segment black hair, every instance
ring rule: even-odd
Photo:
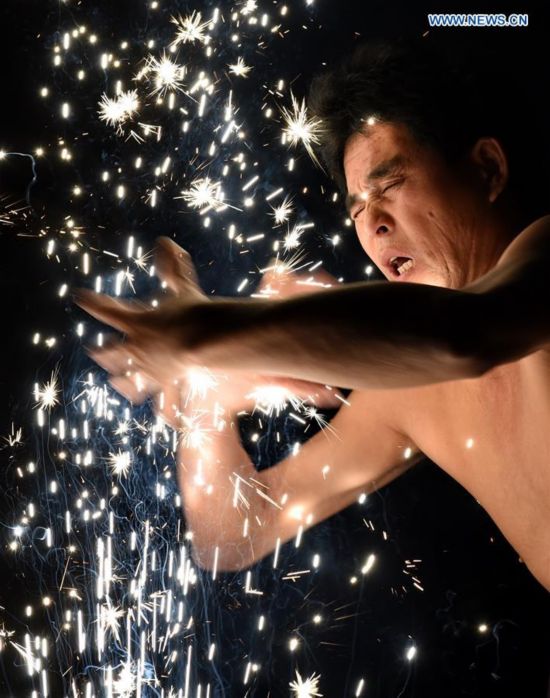
[[[351,135],[364,129],[366,118],[375,117],[378,121],[405,124],[417,142],[433,147],[451,164],[463,158],[479,137],[490,136],[497,138],[505,150],[510,166],[509,190],[524,213],[539,215],[548,210],[548,179],[546,173],[546,161],[549,152],[548,143],[542,144],[546,131],[536,117],[542,113],[541,105],[526,95],[521,82],[514,85],[502,51],[486,48],[475,50],[471,46],[461,52],[424,39],[390,40],[376,40],[360,45],[336,67],[314,78],[308,98],[309,109],[314,116],[323,122],[319,154],[329,173],[342,191],[346,191],[343,163],[345,145]]]

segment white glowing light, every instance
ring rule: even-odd
[[[200,424],[205,415],[204,411],[196,411],[190,416],[181,414],[181,420],[183,425],[180,429],[183,445],[187,448],[201,451],[209,441],[208,430]]]
[[[283,130],[284,135],[292,145],[302,142],[309,155],[315,163],[319,165],[318,160],[313,150],[313,146],[320,144],[320,136],[322,132],[322,124],[320,120],[314,117],[309,117],[307,111],[305,100],[304,98],[301,103],[291,93],[292,109],[282,108],[282,114],[286,125]]]
[[[197,42],[202,43],[206,43],[206,32],[211,26],[211,21],[202,22],[202,17],[200,12],[194,12],[185,18],[181,16],[173,17],[171,21],[177,26],[177,34],[171,46],[175,49],[179,44],[192,43]]]
[[[196,179],[193,181],[188,189],[181,192],[181,198],[187,203],[190,208],[218,210],[225,206],[223,193],[219,182],[212,182],[208,177]]]
[[[298,670],[296,670],[296,681],[291,682],[289,685],[293,693],[294,698],[306,698],[321,697],[322,695],[319,691],[319,685],[320,675],[313,674],[309,678],[305,679],[302,678]]]
[[[113,473],[120,478],[121,477],[126,477],[131,467],[131,454],[127,451],[120,451],[117,453],[110,453],[108,459],[109,465]]]
[[[120,624],[120,620],[125,614],[124,610],[121,607],[113,606],[109,598],[108,598],[106,603],[101,608],[101,619],[105,627],[111,631],[118,642],[120,641],[119,628]]]
[[[110,98],[103,93],[99,106],[98,114],[100,119],[104,121],[109,125],[115,127],[120,131],[123,124],[132,118],[137,112],[139,108],[139,104],[138,95],[136,90],[132,90],[121,93],[114,98]]]
[[[300,246],[300,238],[304,231],[303,227],[299,225],[295,225],[292,229],[288,231],[284,238],[283,245],[284,249],[288,251],[295,249]]]
[[[247,78],[248,74],[252,69],[252,67],[246,65],[242,57],[238,57],[237,63],[229,65],[229,72],[235,75],[235,76]]]
[[[267,385],[256,388],[245,396],[248,399],[252,399],[256,403],[256,407],[260,409],[265,413],[269,415],[278,414],[289,405],[295,409],[299,409],[303,403],[301,399],[285,387],[274,385]]]
[[[275,220],[275,225],[281,225],[286,222],[287,222],[289,218],[293,211],[292,200],[290,197],[286,197],[280,205],[276,207],[272,207],[273,213],[271,214]]]
[[[122,667],[117,677],[113,682],[113,695],[117,698],[132,698],[136,695],[137,677],[135,667],[129,662],[125,662]]]
[[[53,374],[49,381],[41,386],[38,391],[38,402],[41,409],[51,409],[59,403],[58,397],[59,391],[57,380],[57,375]]]
[[[137,77],[136,80],[145,75],[150,75],[154,84],[154,88],[152,94],[164,95],[169,91],[177,91],[182,89],[183,79],[185,75],[185,67],[178,64],[165,55],[158,59],[152,56],[148,57],[145,67]]]
[[[187,375],[189,397],[192,399],[198,396],[199,398],[204,399],[209,391],[215,389],[219,383],[215,376],[207,368],[193,368],[188,370]]]

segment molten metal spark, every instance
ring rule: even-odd
[[[297,680],[290,683],[290,687],[294,694],[294,698],[305,698],[322,697],[322,695],[319,691],[319,685],[320,675],[313,675],[307,679],[303,680],[297,669],[296,674]]]
[[[181,192],[181,197],[175,197],[184,199],[190,208],[219,210],[225,206],[223,193],[219,182],[212,182],[208,177],[196,179],[191,183],[190,188]]]
[[[102,95],[98,110],[99,118],[111,126],[116,127],[117,132],[121,133],[123,124],[129,120],[138,112],[139,106],[138,94],[136,90],[132,90],[121,93],[114,98],[110,98],[105,94]]]
[[[294,146],[301,141],[312,160],[319,166],[321,166],[313,150],[313,146],[320,144],[320,138],[322,131],[322,121],[316,118],[308,116],[306,104],[304,98],[300,104],[291,92],[292,109],[282,108],[282,114],[286,125],[282,132],[287,140]]]
[[[171,45],[174,49],[180,44],[199,42],[205,44],[207,37],[206,32],[211,26],[211,21],[202,22],[202,17],[200,12],[194,12],[184,19],[181,15],[177,17],[173,17],[171,21],[177,26],[178,30],[175,38]]]

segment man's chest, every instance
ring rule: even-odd
[[[492,517],[519,554],[534,567],[547,566],[549,561],[540,557],[542,531],[550,531],[550,395],[550,364],[541,352],[511,364],[499,367],[479,379],[455,382],[404,392],[401,407],[404,430],[422,452],[436,463],[476,498]]]

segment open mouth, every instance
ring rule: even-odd
[[[390,259],[389,262],[391,268],[396,277],[400,277],[406,275],[414,266],[414,261],[412,258],[403,256],[395,256]]]

